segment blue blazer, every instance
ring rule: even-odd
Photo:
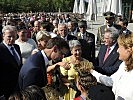
[[[40,50],[39,52],[35,53],[35,54],[30,56],[24,64],[21,69],[19,75],[19,85],[20,89],[24,89],[28,86],[32,85],[36,85],[40,87],[42,87],[46,85],[47,83],[47,79],[46,68],[44,59],[42,54]]]
[[[108,75],[109,76],[116,72],[118,70],[119,66],[122,62],[123,61],[119,60],[119,55],[117,51],[118,47],[118,44],[116,44],[116,45],[105,61],[104,62],[104,58],[107,48],[107,46],[103,45],[102,44],[97,58],[95,64],[95,70],[105,75]]]

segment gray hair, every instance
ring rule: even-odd
[[[67,29],[67,25],[64,23],[59,23],[58,26],[58,28],[62,26],[65,26]]]
[[[110,38],[114,39],[112,40],[117,40],[119,36],[120,32],[120,30],[119,30],[114,27],[112,27],[108,28],[105,32],[110,32]]]
[[[46,40],[51,38],[50,34],[46,31],[39,31],[36,35],[36,39],[37,41],[42,39],[46,39]]]
[[[55,24],[58,24],[59,23],[58,20],[54,19],[56,20],[53,20],[54,25]]]
[[[7,25],[3,27],[2,32],[4,34],[6,30],[15,31],[17,31],[16,27],[11,25]]]
[[[77,40],[70,40],[69,43],[70,50],[73,50],[71,49],[77,46],[81,46],[81,43]]]

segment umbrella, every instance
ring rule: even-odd
[[[122,14],[122,0],[109,0],[108,3],[109,4],[107,8],[107,11],[110,11],[116,14],[117,15],[119,14],[117,13]]]
[[[80,0],[79,7],[79,14],[83,14],[86,13],[85,5],[84,0]]]
[[[92,21],[90,20],[95,20],[93,21],[97,20],[97,7],[96,0],[89,0],[88,4],[87,13],[86,11],[87,20]]]
[[[75,0],[74,4],[73,13],[78,13],[79,12],[78,7],[78,0]]]

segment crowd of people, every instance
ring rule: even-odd
[[[82,18],[82,15],[66,14],[53,14],[51,13],[47,14],[43,12],[39,13],[29,14],[24,13],[20,14],[5,14],[1,16],[0,23],[0,77],[0,100],[108,100],[132,100],[133,96],[133,81],[132,77],[133,77],[132,71],[133,67],[133,33],[127,29],[128,23],[128,19],[120,17],[121,18],[117,19],[115,14],[109,11],[104,13],[103,15],[105,18],[106,24],[98,28],[97,38],[94,34],[87,31],[87,21]],[[97,56],[95,56],[96,48],[100,48]]]

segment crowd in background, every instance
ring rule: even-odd
[[[132,85],[133,81],[132,77],[133,77],[132,71],[133,67],[132,65],[133,59],[132,52],[133,54],[133,36],[131,31],[127,29],[128,24],[128,20],[121,16],[117,16],[111,12],[106,12],[102,15],[105,17],[106,24],[98,28],[97,38],[94,34],[87,31],[88,27],[83,15],[76,14],[66,14],[64,13],[60,14],[39,12],[41,13],[24,13],[16,14],[10,13],[1,15],[0,22],[0,67],[0,99],[4,100],[108,100],[132,100],[133,96],[133,87]],[[96,48],[100,48],[97,57],[95,53]],[[128,94],[125,90],[129,91]]]

